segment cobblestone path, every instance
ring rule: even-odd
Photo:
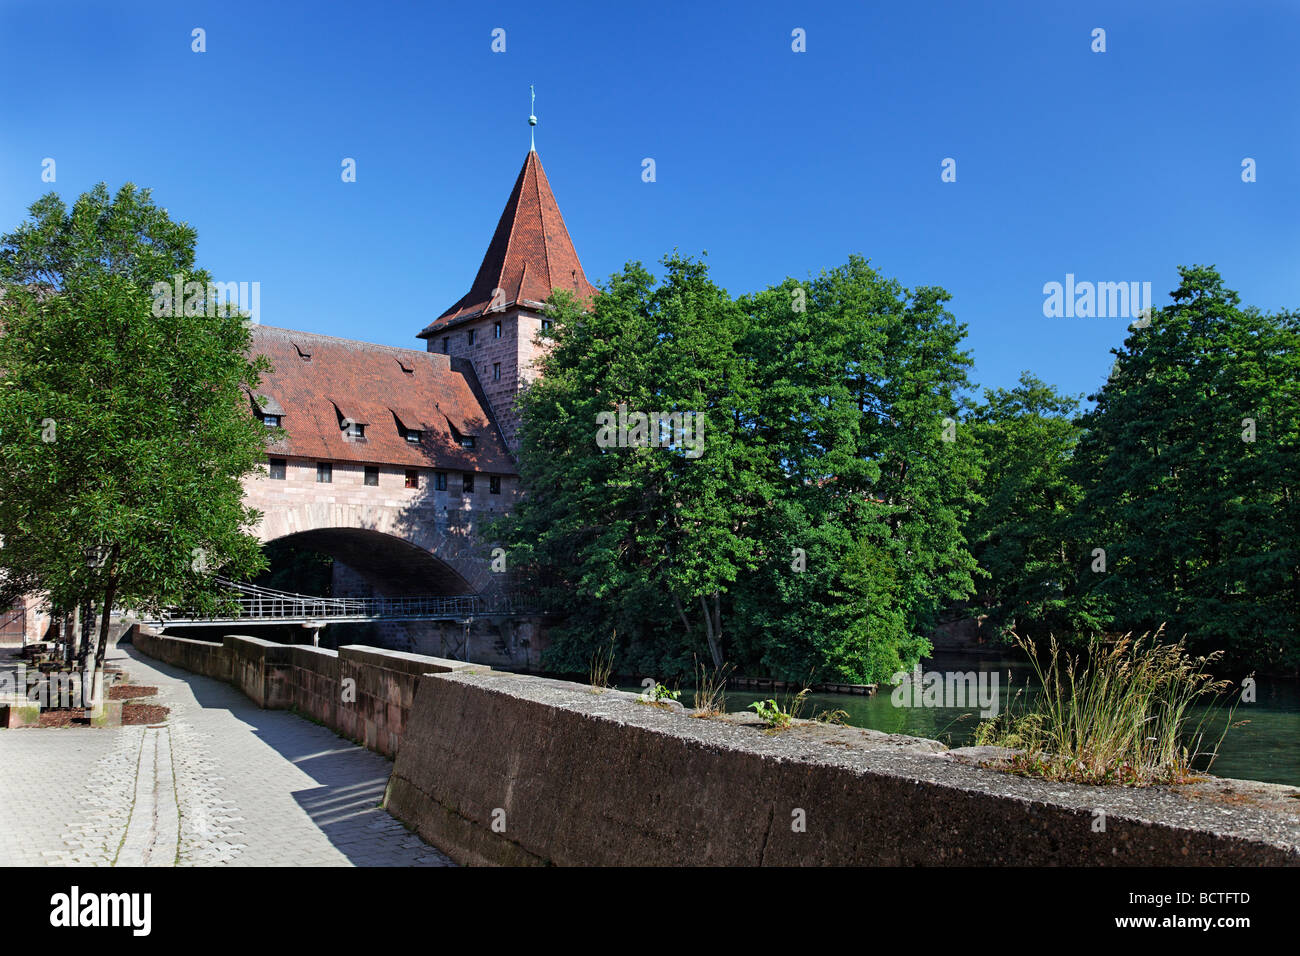
[[[137,866],[207,865],[280,866],[447,866],[452,862],[378,807],[391,771],[390,761],[288,712],[260,710],[230,685],[163,665],[124,646],[109,659],[125,666],[133,683],[159,686],[158,702],[171,709],[164,724],[154,727],[27,729],[0,731],[0,865]]]

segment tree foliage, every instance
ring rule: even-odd
[[[946,441],[944,422],[958,414],[969,359],[958,347],[965,330],[942,308],[947,296],[939,289],[904,290],[857,259],[803,287],[792,281],[736,302],[709,280],[704,264],[673,255],[659,284],[637,263],[625,268],[586,312],[566,297],[555,302],[551,348],[524,398],[522,472],[529,495],[499,528],[517,560],[549,582],[551,603],[568,612],[550,651],[552,666],[577,672],[614,631],[622,642],[622,666],[689,674],[693,654],[787,677],[877,680],[911,665],[929,648],[923,634],[942,603],[970,592],[973,563],[960,533],[971,499],[976,462],[968,440]],[[703,412],[707,424],[702,457],[662,448],[601,448],[594,439],[598,416],[619,409]]]
[[[246,576],[261,568],[259,543],[247,532],[258,516],[244,505],[240,478],[262,462],[268,431],[252,418],[244,389],[255,389],[266,361],[249,359],[250,334],[245,317],[202,296],[174,309],[155,309],[154,283],[194,283],[206,290],[210,276],[194,266],[195,231],[155,206],[148,192],[127,184],[112,198],[102,184],[68,207],[53,193],[31,206],[31,219],[0,240],[0,325],[0,502],[0,566],[47,593],[55,608],[71,609],[90,602],[102,609],[101,650],[112,606],[153,609],[181,603],[211,609],[219,599],[210,571]]]
[[[994,632],[1006,638],[1012,632],[1034,638],[1094,632],[1109,623],[1080,597],[1077,580],[1086,563],[1071,529],[1083,495],[1073,470],[1074,452],[1081,435],[1078,399],[1061,395],[1051,386],[1025,371],[1014,389],[986,389],[984,401],[972,409],[967,418],[986,474],[981,489],[984,503],[974,511],[966,531],[983,576],[972,608]]]
[[[1116,354],[1115,368],[1082,423],[1085,430],[1077,457],[1077,474],[1084,491],[1075,532],[1085,548],[1105,551],[1106,570],[1081,574],[1082,592],[1106,608],[1116,630],[1146,630],[1165,622],[1174,635],[1187,634],[1198,649],[1223,650],[1229,659],[1262,667],[1296,667],[1300,662],[1300,395],[1300,316],[1287,312],[1272,315],[1244,306],[1212,267],[1181,267],[1181,282],[1168,307],[1154,311],[1149,326],[1134,328]]]

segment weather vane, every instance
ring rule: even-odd
[[[535,128],[537,124],[537,118],[535,114],[535,86],[530,85],[531,100],[529,121],[530,129],[530,150],[535,152]]]

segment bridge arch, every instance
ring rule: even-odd
[[[413,515],[409,510],[370,505],[306,502],[266,510],[254,533],[264,544],[274,542],[294,543],[329,555],[361,575],[380,594],[399,596],[422,594],[467,594],[485,592],[494,583],[486,548],[480,544],[471,520],[459,514],[424,512]]]

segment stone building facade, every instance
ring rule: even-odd
[[[263,326],[254,329],[254,349],[269,358],[274,369],[248,397],[252,413],[284,433],[269,453],[266,473],[246,479],[248,502],[264,514],[257,532],[264,542],[288,540],[334,557],[334,594],[355,596],[483,593],[509,586],[509,573],[480,530],[485,520],[509,510],[522,491],[515,461],[520,439],[516,400],[529,381],[545,345],[538,337],[547,321],[543,304],[554,289],[565,289],[588,302],[598,293],[585,276],[537,153],[529,151],[469,291],[418,334],[426,343],[422,352]],[[480,621],[471,627],[417,623],[336,627],[356,640],[510,666],[536,666],[544,641],[539,621]]]
[[[485,521],[508,511],[522,492],[515,457],[519,447],[517,397],[526,386],[542,348],[543,304],[555,288],[567,289],[588,302],[597,292],[586,279],[537,153],[529,151],[469,291],[419,333],[424,349],[405,349],[262,325],[253,328],[253,352],[266,356],[273,368],[246,397],[250,413],[277,433],[264,469],[245,478],[246,503],[263,513],[256,532],[264,543],[282,541],[330,555],[334,561],[333,593],[345,596],[409,596],[481,594],[509,586],[509,577],[481,529]],[[471,626],[438,624],[334,625],[347,639],[516,667],[536,666],[544,643],[539,620],[499,619],[474,622]],[[38,640],[46,627],[34,598],[0,616],[0,643]]]

